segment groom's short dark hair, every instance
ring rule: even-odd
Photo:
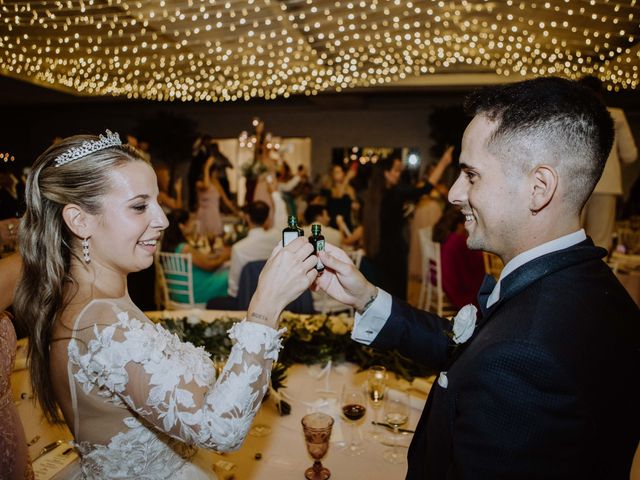
[[[520,174],[528,172],[538,164],[544,163],[554,166],[568,186],[566,199],[575,208],[580,210],[592,192],[601,175],[612,146],[614,137],[613,122],[604,104],[594,93],[577,82],[555,77],[543,77],[521,82],[483,88],[471,94],[465,101],[465,110],[472,115],[482,115],[497,124],[487,144],[488,150],[502,160],[506,172]]]

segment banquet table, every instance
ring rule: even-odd
[[[237,452],[221,454],[209,451],[199,451],[196,461],[206,469],[216,471],[220,479],[231,478],[247,480],[298,479],[304,478],[304,470],[312,464],[312,458],[307,454],[300,418],[313,411],[322,411],[333,416],[335,420],[329,451],[321,462],[332,471],[332,478],[340,479],[363,478],[384,480],[405,478],[407,464],[390,464],[383,459],[383,451],[389,447],[391,436],[383,427],[376,427],[382,432],[383,442],[368,440],[365,433],[372,428],[373,410],[368,407],[366,417],[358,423],[365,451],[361,456],[348,456],[342,448],[349,439],[348,426],[338,410],[341,387],[346,384],[361,385],[366,377],[366,372],[358,372],[357,366],[348,363],[330,364],[322,365],[292,365],[287,372],[286,387],[270,395],[264,402],[254,422],[271,426],[271,433],[261,437],[248,435],[243,445]],[[47,445],[56,440],[70,441],[72,437],[66,426],[53,426],[44,421],[38,408],[29,400],[31,393],[27,371],[21,358],[25,349],[22,341],[16,368],[12,376],[14,395],[28,441],[36,439],[29,448],[32,459]],[[409,389],[411,405],[409,421],[403,428],[414,430],[421,413],[432,379],[417,379],[411,384],[390,374],[390,389]],[[217,318],[233,316],[241,319],[244,312],[230,312],[190,310],[184,311],[146,312],[153,321],[162,318],[181,318],[196,315],[207,323]],[[279,395],[291,405],[290,414],[281,416],[275,406]],[[411,439],[411,434],[404,434],[397,439],[404,453]],[[64,479],[66,470],[55,475],[38,477]]]

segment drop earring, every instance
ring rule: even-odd
[[[88,238],[85,237],[82,241],[82,246],[83,258],[86,264],[90,264],[91,260],[89,252],[89,245]]]

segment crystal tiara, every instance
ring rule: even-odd
[[[113,133],[107,129],[105,135],[100,134],[98,140],[84,141],[81,146],[72,148],[55,158],[54,162],[56,167],[61,166],[70,162],[84,157],[92,153],[114,146],[122,145],[120,138],[118,133]]]

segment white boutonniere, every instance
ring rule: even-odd
[[[453,332],[451,337],[454,343],[459,344],[466,342],[472,335],[476,327],[477,309],[474,305],[470,304],[463,307],[453,319]]]

